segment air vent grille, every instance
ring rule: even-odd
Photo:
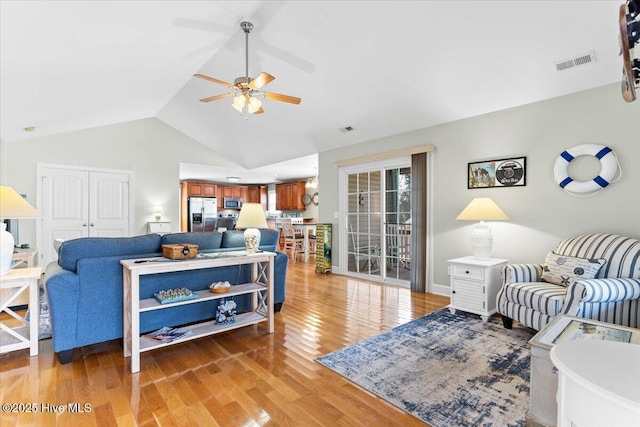
[[[556,71],[562,71],[580,66],[586,65],[597,61],[596,57],[595,52],[591,51],[591,52],[568,59],[558,61],[554,63],[556,67]]]

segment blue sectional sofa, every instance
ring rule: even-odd
[[[62,363],[70,362],[75,348],[123,337],[123,275],[120,260],[162,256],[162,244],[189,243],[198,245],[198,253],[245,250],[244,240],[242,231],[233,230],[222,232],[173,233],[161,236],[156,234],[121,238],[80,238],[63,242],[58,249],[58,261],[47,266],[44,283],[49,305],[54,350]],[[216,281],[229,281],[232,285],[250,280],[250,265],[195,270],[157,275],[143,276],[140,283],[140,298],[151,298],[158,290],[186,287],[192,290],[203,290]],[[164,326],[177,326],[215,317],[218,300],[147,312],[141,315],[141,332],[148,332]],[[277,252],[274,271],[274,311],[279,312],[285,299],[285,286],[288,257],[283,253]],[[276,253],[280,233],[276,230],[261,230],[262,236],[259,249]],[[250,294],[235,298],[238,313],[251,309]]]

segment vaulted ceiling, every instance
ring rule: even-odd
[[[0,1],[0,139],[11,141],[146,118],[155,117],[250,170],[339,147],[534,102],[616,82],[621,78],[617,22],[619,1],[129,1]],[[238,25],[247,19],[255,27],[249,38],[249,75],[254,77],[264,70],[277,78],[263,89],[302,98],[300,106],[264,99],[264,114],[243,116],[231,107],[232,98],[202,104],[198,99],[229,92],[226,87],[192,77],[197,72],[231,83],[245,72],[244,34]],[[595,54],[595,62],[559,72],[553,63],[590,53]],[[27,126],[36,126],[36,132],[24,132]],[[355,128],[350,133],[339,130],[348,126]]]

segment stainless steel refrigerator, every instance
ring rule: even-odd
[[[193,232],[202,231],[214,231],[215,229],[217,218],[217,199],[214,198],[189,197],[189,231]]]

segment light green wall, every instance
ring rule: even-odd
[[[179,230],[179,162],[229,166],[231,162],[173,128],[154,118],[135,121],[13,142],[3,142],[1,153],[3,158],[0,164],[3,170],[0,178],[4,184],[13,186],[19,193],[26,193],[30,202],[35,205],[36,193],[37,163],[104,169],[129,170],[134,171],[134,234],[146,234],[146,222],[153,219],[152,210],[155,205],[162,205],[165,212],[163,219],[171,221],[173,230]],[[20,241],[35,244],[35,222],[23,220],[20,224]]]
[[[448,287],[447,260],[471,254],[470,235],[474,223],[455,221],[455,217],[475,197],[491,197],[510,217],[511,221],[492,223],[494,242],[492,256],[516,262],[542,262],[546,253],[562,238],[582,233],[599,232],[617,233],[640,238],[640,100],[629,104],[622,100],[618,83],[574,94],[485,115],[320,153],[319,166],[320,222],[334,223],[333,264],[338,265],[339,253],[337,242],[340,229],[333,213],[338,211],[338,170],[335,166],[336,161],[385,152],[400,148],[432,144],[437,148],[432,155],[433,170],[432,239],[431,243],[433,284]],[[609,145],[618,155],[623,173],[620,180],[592,197],[579,198],[569,195],[554,183],[553,167],[557,157],[564,149],[589,143]],[[466,180],[467,162],[513,157],[527,156],[527,185],[523,187],[468,190]],[[598,168],[583,157],[581,165],[585,168]],[[580,173],[573,165],[569,172]]]

